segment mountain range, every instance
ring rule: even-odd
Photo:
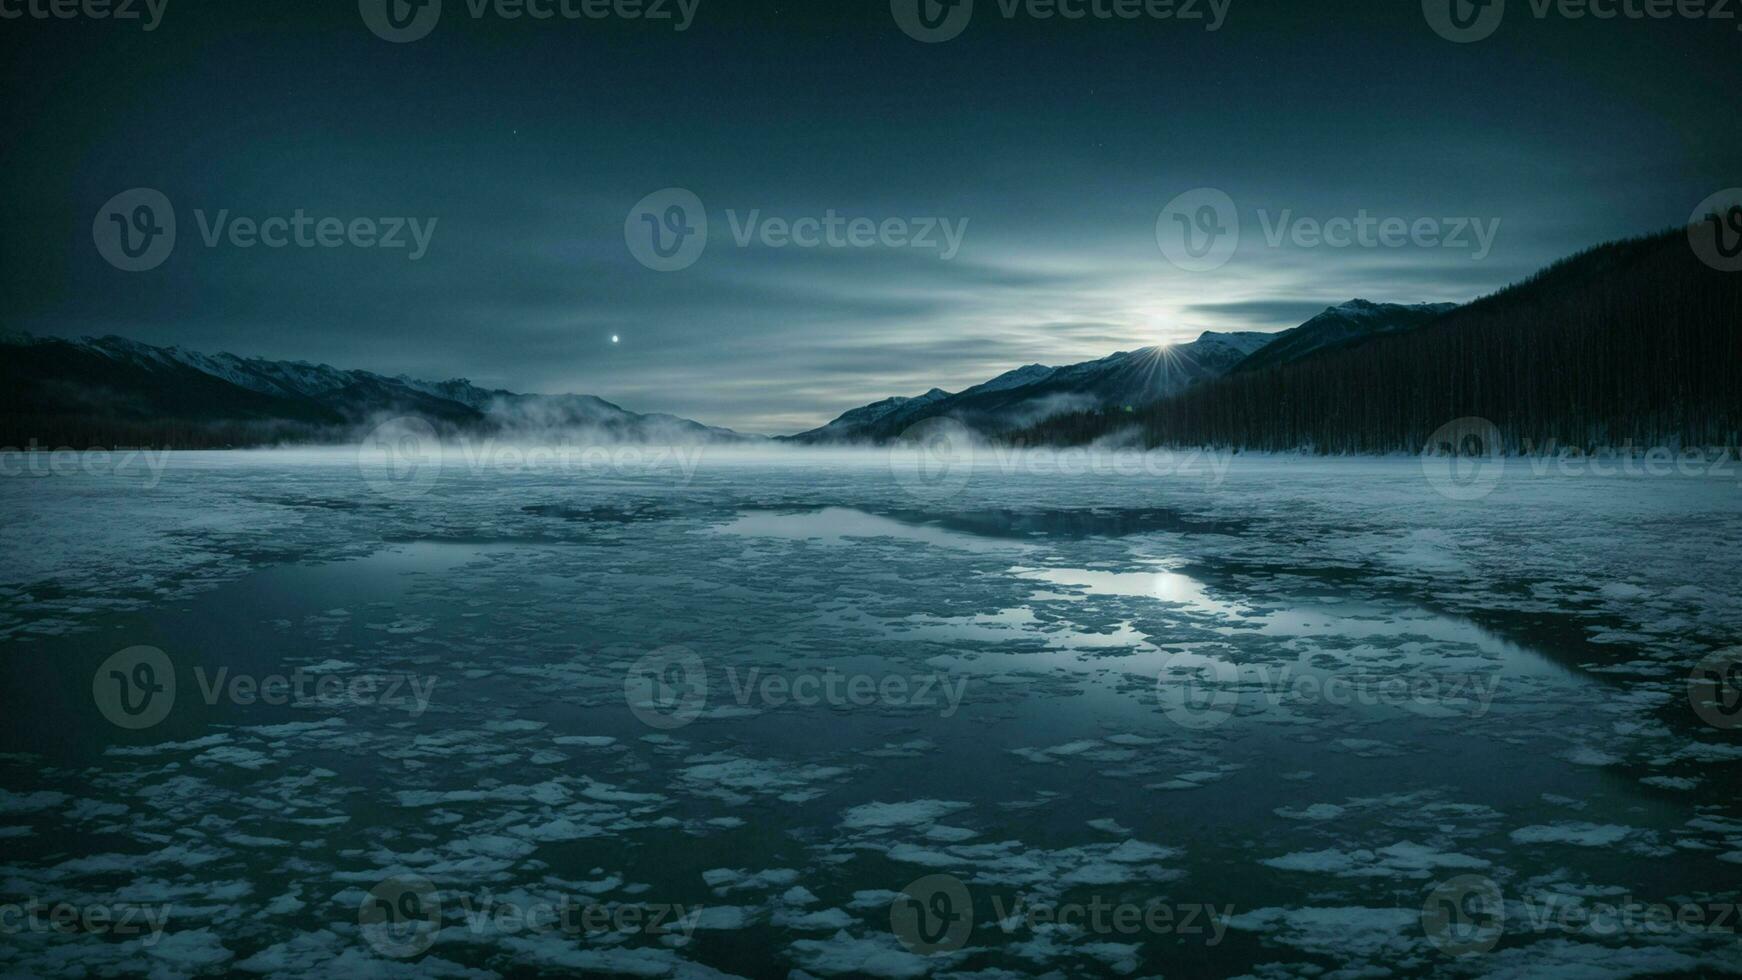
[[[415,415],[447,433],[489,434],[513,438],[654,443],[740,442],[757,438],[665,414],[639,414],[594,396],[525,394],[478,387],[463,379],[435,382],[299,361],[278,361],[155,346],[116,336],[72,340],[13,333],[1,335],[0,445],[78,445],[159,444],[193,447],[348,441],[385,419]],[[954,394],[936,388],[915,397],[894,397],[848,411],[826,425],[782,440],[800,444],[840,444],[888,441],[925,418],[951,417],[986,432],[1013,431],[1064,413],[1113,408],[1132,410],[1255,363],[1282,363],[1359,338],[1409,328],[1450,307],[1383,305],[1356,299],[1283,333],[1205,333],[1192,343],[1117,353],[1101,359],[1058,367],[1030,364]]]
[[[463,379],[433,382],[301,362],[276,361],[153,346],[114,336],[73,340],[12,333],[0,336],[0,445],[169,445],[185,447],[350,441],[381,420],[405,416],[421,417],[443,432],[498,435],[513,438],[677,444],[744,441],[753,437],[669,415],[636,413],[589,395],[535,395],[480,388]]]
[[[1737,448],[1742,442],[1742,274],[1722,271],[1690,248],[1689,229],[1680,228],[1590,248],[1486,297],[1397,329],[1360,331],[1298,355],[1313,339],[1336,337],[1346,328],[1318,318],[1282,335],[1230,373],[1130,412],[1099,408],[1059,415],[998,437],[1009,444],[1050,446],[1100,442],[1353,454],[1418,452],[1461,424],[1477,419],[1488,450],[1527,454]]]
[[[1279,366],[1301,360],[1318,352],[1337,349],[1362,339],[1416,328],[1457,308],[1457,304],[1449,303],[1411,305],[1382,304],[1356,299],[1339,306],[1329,308],[1299,326],[1275,335],[1272,340],[1235,365],[1229,373],[1249,371]]]
[[[1456,308],[1454,304],[1398,305],[1356,300],[1328,309],[1299,326],[1279,333],[1246,332],[1228,333],[1207,332],[1191,343],[1116,353],[1103,359],[1059,367],[1035,364],[1019,368],[954,394],[935,388],[919,396],[890,398],[848,411],[822,427],[787,438],[804,445],[887,441],[926,419],[948,417],[988,434],[1018,430],[1058,415],[1083,411],[1130,410],[1181,394],[1193,386],[1240,371],[1285,364],[1368,337],[1412,329]]]
[[[1688,246],[1685,228],[1595,247],[1473,303],[1408,305],[1351,300],[1280,333],[1204,333],[1191,343],[1137,350],[1061,367],[1030,364],[955,393],[935,388],[917,396],[888,398],[845,412],[824,426],[780,439],[791,445],[887,443],[927,419],[952,418],[995,440],[1021,445],[1055,445],[1099,441],[1355,452],[1418,451],[1436,427],[1467,416],[1492,419],[1510,446],[1737,445],[1741,435],[1742,277],[1706,266]],[[463,379],[435,382],[313,364],[205,354],[113,337],[72,340],[0,334],[0,446],[166,445],[185,448],[351,441],[388,417],[419,416],[444,432],[561,442],[732,443],[761,439],[669,415],[639,414],[589,395],[538,395],[480,388]]]

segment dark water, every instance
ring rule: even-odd
[[[1692,710],[1685,677],[1737,627],[1738,491],[1712,482],[1512,478],[1476,504],[1437,496],[1414,461],[1240,463],[1226,473],[1121,478],[982,474],[947,496],[913,492],[876,460],[734,462],[678,472],[446,472],[423,493],[381,495],[339,456],[186,456],[152,488],[111,475],[7,482],[9,564],[0,601],[7,650],[3,902],[72,908],[70,930],[11,915],[0,967],[18,973],[496,974],[1000,976],[1709,975],[1742,970],[1734,913],[1742,854],[1734,791],[1742,743]],[[89,920],[89,911],[160,916],[162,928],[133,934]]]

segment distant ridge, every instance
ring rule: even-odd
[[[1686,228],[1605,244],[1557,262],[1519,283],[1408,329],[1369,333],[1277,365],[1242,370],[1130,413],[1093,410],[1062,415],[999,435],[1023,445],[1074,444],[1114,439],[1147,446],[1179,445],[1338,453],[1419,452],[1435,432],[1458,419],[1480,418],[1493,425],[1508,452],[1592,451],[1613,447],[1737,447],[1742,437],[1742,276],[1709,268],[1690,249]]]
[[[39,337],[14,331],[0,336],[0,445],[96,446],[126,444],[189,447],[347,441],[362,436],[372,424],[397,416],[418,417],[446,433],[645,443],[737,442],[753,438],[669,415],[634,413],[591,395],[532,395],[478,388],[464,379],[432,382],[298,361],[275,361],[154,346],[115,336],[74,340]]]
[[[952,418],[987,432],[1036,422],[1060,413],[1105,406],[1139,406],[1184,390],[1197,383],[1222,375],[1273,339],[1271,333],[1205,333],[1192,343],[1117,353],[1102,359],[1059,367],[1030,365],[1009,371],[981,384],[953,394],[935,388],[916,398],[891,398],[848,411],[822,427],[787,438],[803,445],[888,441],[922,420],[940,417]]]
[[[826,425],[780,440],[798,446],[887,443],[928,419],[950,418],[994,439],[1023,446],[1100,442],[1356,453],[1416,452],[1441,425],[1470,416],[1492,421],[1509,447],[1737,446],[1742,437],[1742,276],[1708,268],[1688,247],[1685,228],[1591,248],[1471,304],[1390,304],[1351,299],[1283,333],[1205,333],[1189,344],[1145,348],[1067,366],[1025,365],[962,391],[891,397],[844,412]],[[591,395],[531,395],[480,388],[463,379],[434,382],[296,361],[276,361],[158,347],[114,336],[70,340],[0,332],[0,447],[154,445],[190,448],[349,441],[390,417],[420,417],[442,432],[573,442],[736,443],[759,439],[669,415],[635,413]]]
[[[1457,304],[1449,303],[1407,305],[1375,303],[1362,299],[1355,300],[1329,308],[1302,324],[1276,335],[1276,339],[1235,366],[1232,373],[1279,366],[1368,337],[1416,328],[1457,308]]]

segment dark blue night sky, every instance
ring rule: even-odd
[[[170,0],[159,24],[22,17],[3,21],[9,113],[0,159],[13,193],[0,233],[4,326],[48,334],[97,334],[549,392],[576,391],[756,432],[794,432],[876,397],[967,385],[1023,363],[1063,363],[1221,330],[1277,330],[1351,297],[1400,302],[1468,301],[1592,243],[1682,223],[1706,195],[1742,182],[1742,133],[1734,116],[1742,38],[1735,20],[1572,20],[1516,0],[1493,36],[1463,45],[1437,35],[1414,0],[1322,4],[1233,0],[1220,27],[1175,18],[1045,18],[983,0],[957,38],[924,44],[904,34],[887,0],[782,3],[700,0],[685,31],[672,20],[507,17],[451,0],[428,37],[392,44],[366,28],[356,0],[267,3]],[[418,219],[428,232],[427,253],[377,247],[241,247],[228,224],[208,247],[212,222],[287,218],[301,211],[312,218]],[[159,189],[177,212],[175,253],[147,273],[113,269],[93,246],[92,219],[118,192]],[[686,269],[660,273],[637,261],[624,239],[636,203],[665,187],[692,191],[708,216],[707,248]],[[1179,194],[1212,187],[1236,203],[1240,249],[1211,271],[1181,269],[1157,244],[1157,217]],[[1340,219],[1467,229],[1465,242],[1325,245],[1310,232]],[[782,244],[779,223],[835,217],[842,239],[815,247]],[[852,220],[906,228],[902,242],[841,243]],[[931,225],[937,248],[910,242]]]

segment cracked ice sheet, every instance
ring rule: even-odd
[[[426,501],[378,502],[344,468],[205,466],[160,498],[118,491],[89,509],[91,542],[59,544],[55,505],[43,503],[0,599],[0,612],[76,635],[106,632],[126,609],[192,602],[263,565],[383,551],[392,561],[321,565],[294,581],[330,593],[301,607],[254,608],[259,593],[223,593],[284,645],[282,662],[343,674],[398,664],[442,673],[435,705],[425,720],[347,707],[285,716],[233,710],[160,742],[122,741],[83,769],[20,760],[3,785],[20,799],[66,798],[7,816],[35,836],[6,874],[80,895],[161,896],[235,957],[190,934],[180,964],[222,970],[322,931],[339,939],[328,960],[387,971],[355,941],[355,897],[392,867],[433,869],[471,885],[530,891],[557,869],[661,898],[710,898],[705,871],[794,872],[816,901],[800,913],[782,886],[738,891],[715,923],[762,942],[779,919],[794,967],[881,962],[893,892],[943,860],[980,886],[1046,888],[1035,877],[1207,900],[1227,868],[1267,872],[1277,890],[1240,895],[1243,909],[1385,908],[1416,867],[1456,855],[1482,861],[1508,891],[1598,853],[1620,864],[1607,874],[1571,872],[1564,887],[1618,888],[1663,869],[1685,891],[1700,883],[1657,850],[1668,846],[1712,869],[1742,849],[1733,809],[1716,794],[1737,754],[1715,730],[1696,737],[1663,723],[1688,653],[1734,625],[1736,526],[1734,500],[1665,484],[1552,488],[1504,483],[1490,507],[1456,507],[1423,490],[1415,461],[1352,463],[1363,492],[1348,495],[1349,469],[1261,460],[1218,490],[1181,483],[973,484],[962,499],[919,520],[950,521],[950,509],[1017,514],[1068,497],[1080,511],[1169,505],[1243,530],[1077,537],[1025,532],[1024,549],[931,547],[920,534],[827,544],[703,532],[753,504],[787,509],[847,505],[888,518],[914,503],[862,477],[703,474],[687,489],[539,478],[441,487]],[[1565,617],[1592,644],[1577,655],[1508,675],[1484,718],[1262,699],[1204,735],[1179,729],[1160,714],[1152,659],[1174,648],[1213,650],[1241,664],[1383,678],[1425,663],[1460,672],[1516,663],[1517,653],[1441,627],[1421,612],[1425,599],[1441,610]],[[765,709],[756,717],[708,718],[655,742],[623,715],[622,671],[652,643],[685,642],[744,666],[821,668],[868,650],[874,669],[968,671],[976,681],[958,724],[898,712]],[[985,951],[935,969],[1089,972],[1119,965],[1117,944],[1048,943],[1024,934],[1007,957]],[[1142,576],[1158,566],[1191,580],[1228,611],[1070,584],[1067,569]],[[554,948],[488,943],[443,944],[424,961],[434,970],[553,968]],[[1632,962],[1623,950],[1581,938],[1496,951],[1493,964]],[[662,517],[628,526],[549,515],[586,495],[656,501]],[[1257,936],[1259,958],[1335,956],[1286,915]],[[1388,875],[1265,870],[1263,860],[1327,851]],[[1590,827],[1628,830],[1620,848],[1579,846]],[[37,555],[66,591],[34,593]],[[1397,966],[1423,950],[1380,947],[1373,965]],[[700,853],[664,878],[652,873],[693,841]],[[658,968],[712,955],[700,938]],[[1511,835],[1536,827],[1565,839],[1518,845]],[[1527,766],[1528,794],[1494,776]],[[1127,843],[1174,853],[1117,860]],[[1689,519],[1708,531],[1699,546],[1679,540]],[[1678,947],[1676,954],[1711,963],[1710,950]],[[1349,613],[1307,621],[1289,611]]]

